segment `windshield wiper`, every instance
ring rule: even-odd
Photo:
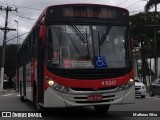
[[[111,24],[107,26],[106,29],[105,33],[103,34],[99,42],[99,45],[102,45],[109,33],[112,27],[112,24]]]
[[[88,41],[83,35],[80,31],[75,25],[71,25],[71,26],[75,32],[77,36],[81,39],[82,42],[87,43]]]

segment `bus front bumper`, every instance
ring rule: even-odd
[[[56,91],[49,87],[45,92],[44,95],[44,107],[50,108],[59,107],[67,107],[90,106],[99,105],[116,104],[130,104],[135,102],[135,89],[134,85],[127,90],[117,92],[111,91],[113,92],[102,90],[104,91],[91,91],[89,92],[83,91],[76,93],[76,92],[73,94],[59,93],[61,92]],[[88,101],[88,96],[90,96],[91,95],[102,95],[103,97],[104,98],[100,101]]]

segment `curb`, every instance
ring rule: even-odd
[[[17,92],[13,89],[6,89],[2,91],[0,91],[0,94],[11,93],[15,93]]]

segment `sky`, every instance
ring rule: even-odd
[[[10,12],[9,13],[8,24],[8,28],[10,28],[17,29],[17,22],[15,22],[15,20],[18,21],[18,35],[24,34],[24,35],[20,37],[19,38],[19,43],[23,43],[22,42],[27,34],[25,34],[23,33],[25,33],[29,32],[43,10],[48,6],[56,4],[71,3],[90,3],[105,4],[109,5],[116,6],[128,9],[131,15],[135,14],[139,12],[143,12],[144,11],[144,7],[147,2],[147,0],[79,0],[81,2],[78,2],[78,0],[1,0],[0,1],[0,6],[6,7],[7,5],[11,7],[12,7],[12,9],[18,8],[17,12],[14,11]],[[17,31],[11,31],[7,33],[7,44],[15,44],[17,43],[17,39],[10,40],[11,39],[16,37],[17,33]],[[0,27],[4,27],[5,19],[5,11],[0,11]],[[0,30],[0,45],[2,45],[3,41],[3,31]],[[159,5],[158,8],[160,8]],[[10,41],[8,41],[9,39]]]

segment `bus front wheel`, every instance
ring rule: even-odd
[[[25,102],[27,100],[24,98],[25,97],[21,95],[20,98],[21,102]]]
[[[102,114],[106,113],[109,109],[110,105],[101,105],[97,106],[94,106],[95,111],[98,113]]]

